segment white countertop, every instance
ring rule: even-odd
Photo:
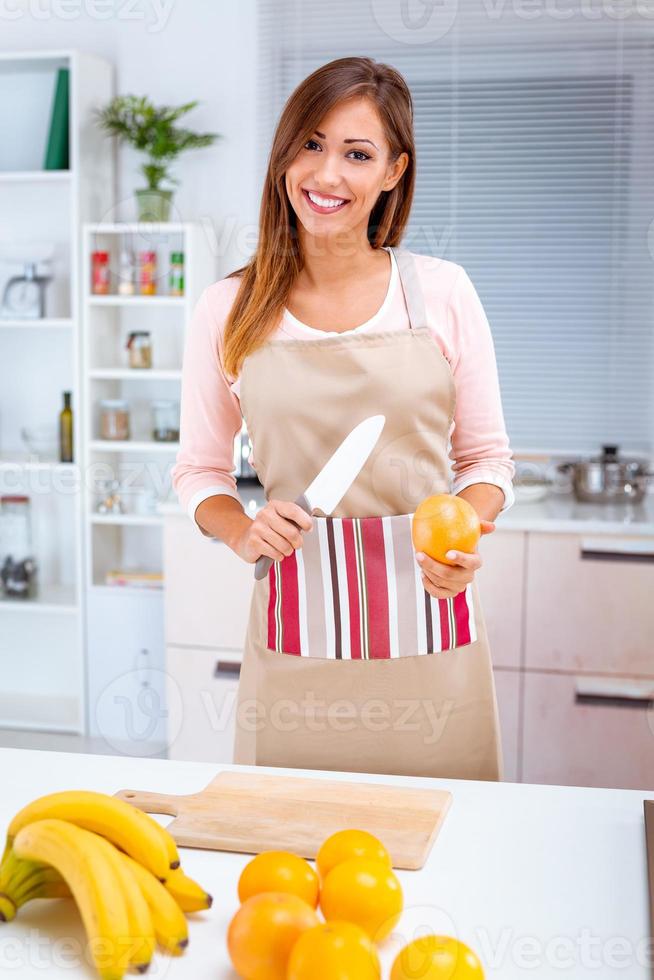
[[[424,928],[457,936],[475,949],[484,964],[487,980],[512,980],[564,978],[598,980],[645,980],[650,977],[647,961],[648,908],[642,799],[654,796],[649,792],[283,770],[274,771],[325,778],[448,788],[454,800],[424,869],[397,872],[405,894],[405,911],[395,931],[380,949],[385,979],[397,950]],[[0,806],[3,828],[18,809],[36,796],[52,791],[80,787],[112,793],[124,788],[183,794],[201,790],[219,770],[245,767],[10,749],[0,749],[3,791]],[[179,960],[157,955],[147,977],[235,980],[226,951],[226,929],[237,907],[236,884],[247,855],[182,848],[182,866],[215,896],[212,909],[191,918],[189,949]],[[22,980],[93,978],[93,971],[83,966],[63,943],[64,936],[82,944],[83,928],[70,902],[36,902],[21,909],[15,922],[0,926],[0,966]]]
[[[532,502],[517,501],[506,512],[499,515],[496,521],[496,530],[564,533],[642,535],[654,535],[654,492],[646,493],[641,503],[606,504],[578,502],[572,493],[551,492],[544,500]],[[238,489],[248,514],[253,517],[266,500],[263,488],[259,486],[247,486],[239,484]],[[176,501],[159,504],[158,511],[164,515],[186,516],[184,512]]]

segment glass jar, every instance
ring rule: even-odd
[[[130,439],[130,425],[129,406],[127,401],[122,399],[102,399],[100,403],[100,439],[117,441]]]
[[[30,497],[22,495],[0,495],[0,579],[2,583],[2,590],[7,597],[16,598],[30,598],[34,593],[36,565],[32,555]]]
[[[139,253],[139,282],[141,295],[154,295],[156,292],[156,273],[157,255],[156,251],[143,251]]]
[[[159,442],[177,442],[179,438],[179,403],[172,400],[156,400],[151,403],[152,419],[152,439]]]
[[[149,332],[145,331],[136,331],[129,333],[126,348],[129,352],[129,367],[133,369],[150,369],[152,366],[152,357],[151,336]]]
[[[109,266],[109,253],[106,251],[94,251],[92,254],[92,278],[91,289],[93,294],[108,294],[110,281]]]
[[[169,289],[169,295],[174,296],[184,296],[184,253],[180,251],[171,253],[170,258]]]

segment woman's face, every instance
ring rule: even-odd
[[[381,192],[391,190],[400,178],[408,163],[408,155],[402,152],[396,161],[389,161],[390,149],[375,105],[368,98],[356,98],[337,104],[322,119],[313,134],[300,150],[285,174],[286,189],[292,206],[297,216],[299,229],[314,237],[333,236],[351,237],[352,232],[360,231],[365,237],[371,212]]]

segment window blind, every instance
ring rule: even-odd
[[[361,53],[394,65],[406,78],[414,99],[417,152],[417,181],[411,220],[403,242],[409,249],[459,262],[468,272],[485,307],[493,333],[507,429],[514,451],[596,453],[602,443],[617,443],[623,451],[651,452],[654,430],[654,354],[653,303],[654,207],[654,3],[630,7],[632,17],[610,17],[606,3],[523,8],[541,15],[526,17],[521,7],[462,0],[429,6],[404,0],[331,0],[259,0],[259,174],[262,181],[274,128],[286,98],[303,77],[332,58]]]

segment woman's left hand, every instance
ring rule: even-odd
[[[478,552],[468,553],[457,550],[446,554],[456,563],[451,565],[434,559],[425,554],[419,561],[420,552],[416,553],[416,559],[422,571],[422,580],[425,590],[431,595],[437,598],[452,598],[464,590],[467,585],[472,582],[476,570],[480,568],[483,562]],[[480,520],[481,534],[487,534],[495,530],[494,522]]]

